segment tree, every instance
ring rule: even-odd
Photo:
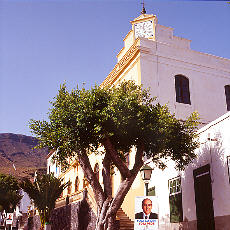
[[[63,184],[61,179],[56,178],[53,174],[45,174],[41,176],[38,175],[35,181],[31,182],[28,178],[24,178],[21,182],[20,185],[22,189],[26,192],[33,201],[35,206],[37,207],[39,213],[41,224],[42,230],[44,227],[45,223],[49,223],[50,221],[51,212],[55,207],[55,203],[57,199],[58,198],[59,198],[63,190],[67,187],[68,183]]]
[[[12,212],[13,210],[20,201],[22,197],[20,194],[20,188],[17,179],[11,175],[0,174],[0,211],[6,210],[4,211],[8,212]]]
[[[140,169],[144,165],[143,157],[151,158],[154,163],[160,167],[164,167],[163,159],[171,159],[175,161],[177,168],[181,169],[195,157],[194,150],[197,146],[197,142],[194,140],[197,121],[197,114],[193,114],[184,122],[177,120],[174,115],[170,114],[168,108],[157,103],[155,99],[150,96],[149,92],[129,81],[123,83],[118,87],[108,88],[103,88],[96,86],[88,90],[78,88],[69,92],[64,84],[61,86],[59,91],[53,102],[49,114],[49,122],[45,121],[41,121],[31,120],[30,126],[40,141],[40,147],[48,147],[56,150],[55,160],[63,164],[66,163],[68,158],[76,157],[80,164],[83,171],[93,190],[98,207],[96,227],[97,230],[105,229],[114,230],[116,214]],[[93,152],[97,152],[99,146],[104,146],[103,171],[103,188],[100,184],[90,164],[89,155]],[[110,170],[115,165],[121,173],[123,179],[115,196],[112,197]],[[136,150],[135,163],[131,170],[125,165],[124,156],[134,146]]]

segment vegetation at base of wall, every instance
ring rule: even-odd
[[[34,203],[34,204],[38,210],[40,218],[42,228],[44,228],[45,224],[45,223],[49,223],[51,214],[51,212],[55,207],[55,203],[56,201],[60,196],[62,192],[68,185],[68,183],[62,183],[62,180],[57,178],[52,174],[45,174],[43,175],[39,175],[36,177],[34,182],[32,182],[28,178],[24,178],[21,182],[20,185],[23,190],[29,195],[30,199],[32,199]]]
[[[20,201],[22,197],[20,194],[20,188],[17,179],[11,175],[0,174],[0,211],[6,210],[4,211],[9,212],[10,212],[14,210],[16,206]]]
[[[118,87],[108,88],[110,87],[102,88],[96,85],[90,89],[78,88],[69,92],[64,84],[61,86],[59,91],[53,102],[49,114],[49,121],[39,121],[31,120],[30,127],[40,142],[40,147],[47,147],[56,151],[54,158],[60,164],[67,164],[69,159],[76,159],[80,164],[83,171],[93,190],[98,207],[96,229],[114,229],[116,213],[123,201],[139,171],[144,164],[143,157],[151,159],[155,165],[162,168],[166,167],[165,161],[170,159],[174,161],[178,169],[183,169],[195,156],[194,151],[198,144],[196,140],[196,131],[198,123],[198,116],[195,112],[185,121],[177,120],[174,114],[171,114],[167,106],[158,104],[155,98],[152,98],[148,91],[130,81],[121,83]],[[102,154],[104,157],[102,161],[103,187],[99,182],[98,178],[94,172],[89,160],[89,156],[92,152]],[[116,166],[120,173],[123,179],[115,196],[112,197],[111,177],[110,176],[112,166]],[[128,168],[125,162],[125,154],[130,152],[134,147],[136,151],[135,162],[132,169]],[[103,150],[99,151],[99,147],[103,147]]]

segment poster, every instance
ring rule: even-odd
[[[134,230],[157,230],[159,229],[158,212],[158,206],[157,197],[155,196],[143,196],[141,197],[136,197],[135,200],[135,217]]]
[[[13,221],[13,213],[7,213],[6,224],[7,225],[12,225]]]

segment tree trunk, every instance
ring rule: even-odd
[[[118,230],[118,229],[116,225],[116,215],[113,215],[109,217],[108,220],[108,225],[107,230]]]
[[[118,210],[121,206],[123,202],[125,197],[129,190],[139,171],[143,164],[142,155],[143,157],[143,145],[141,144],[136,147],[136,151],[135,162],[133,167],[130,171],[129,169],[115,149],[113,145],[107,137],[104,143],[104,145],[106,152],[105,156],[103,160],[103,175],[104,189],[100,184],[91,167],[89,159],[85,151],[78,155],[79,162],[83,170],[86,177],[89,181],[93,190],[97,204],[98,208],[97,214],[97,218],[95,230],[114,230],[118,229],[116,225],[116,214]],[[113,199],[112,197],[112,188],[110,170],[112,162],[117,167],[124,179],[121,183]]]
[[[45,229],[43,230],[51,230],[51,224],[45,224]]]
[[[120,228],[117,228],[116,223],[116,215],[111,215],[110,218],[109,216],[103,225],[104,220],[100,220],[102,219],[99,217],[97,217],[96,225],[95,230],[117,230]]]

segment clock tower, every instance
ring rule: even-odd
[[[142,14],[131,22],[132,26],[132,30],[134,31],[134,35],[135,39],[139,37],[148,38],[155,40],[155,33],[157,21],[157,17],[154,15],[147,14],[143,6]]]

